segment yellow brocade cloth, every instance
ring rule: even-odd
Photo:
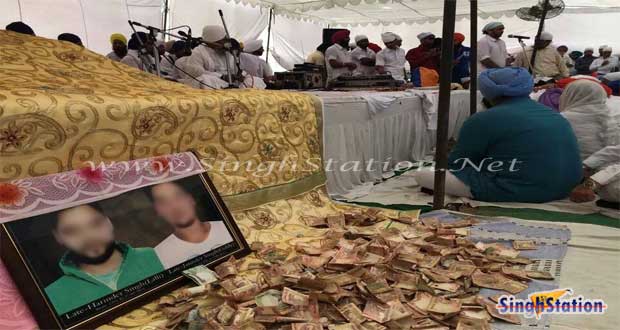
[[[249,90],[208,91],[193,89],[134,69],[72,44],[0,30],[0,181],[57,173],[85,166],[88,161],[108,163],[188,151],[196,151],[248,242],[274,243],[286,250],[299,241],[320,239],[326,231],[307,227],[300,220],[302,215],[324,216],[337,214],[351,208],[332,204],[324,189],[325,178],[322,166],[321,103],[318,98],[301,93]],[[165,317],[158,311],[156,303],[150,303],[106,325],[101,329],[150,329],[166,323]],[[399,212],[386,210],[384,215],[398,217]]]

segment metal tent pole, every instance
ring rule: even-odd
[[[438,112],[437,135],[437,142],[435,158],[435,175],[434,188],[433,209],[441,209],[444,207],[445,191],[445,179],[448,162],[448,134],[450,103],[452,74],[454,53],[454,38],[456,7],[456,0],[444,0],[443,29],[440,74],[440,82]]]
[[[266,57],[266,61],[267,63],[269,59],[270,45],[271,34],[272,22],[273,12],[273,8],[270,8],[269,13],[268,29],[267,42]]]
[[[474,115],[477,111],[478,99],[477,94],[478,71],[478,60],[477,56],[478,52],[477,46],[478,34],[478,25],[477,16],[478,0],[470,0],[470,8],[471,32],[470,30],[471,38],[470,65],[470,115]]]
[[[546,18],[550,4],[549,5],[549,0],[545,0],[544,4],[543,5],[543,10],[541,19],[539,25],[537,34],[535,38],[535,41],[539,40],[540,36],[543,31]],[[531,59],[531,63],[530,72],[533,76],[535,74],[534,70],[535,68],[535,63],[537,52],[537,50],[534,46]]]

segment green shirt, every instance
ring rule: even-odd
[[[114,292],[106,283],[97,280],[97,277],[82,271],[74,264],[67,260],[66,253],[58,264],[64,275],[46,287],[45,291],[59,315],[63,314]],[[116,271],[116,285],[118,290],[165,270],[153,248],[133,248],[126,244],[122,243],[117,243],[123,256],[123,260],[120,266]]]

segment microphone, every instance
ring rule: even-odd
[[[179,31],[178,34],[183,37],[184,37],[193,41],[194,40],[202,40],[202,37],[193,37],[192,38],[191,33],[187,33],[183,31]]]
[[[532,38],[527,36],[515,35],[512,34],[508,35],[508,38],[525,39],[530,39]]]
[[[162,32],[162,30],[156,27],[145,25],[142,24],[136,21],[134,21],[128,20],[129,24],[132,25],[138,26],[149,30],[152,31],[159,32],[157,33]]]

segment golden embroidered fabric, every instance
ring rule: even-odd
[[[306,227],[301,220],[302,215],[326,216],[338,214],[352,208],[333,204],[325,192],[321,153],[321,100],[301,93],[247,90],[205,91],[166,81],[113,61],[69,43],[0,31],[0,181],[4,181],[65,171],[81,167],[86,161],[102,162],[123,161],[192,150],[197,152],[218,190],[231,210],[247,242],[276,243],[281,249],[288,249],[298,241],[322,239],[325,230]],[[166,323],[165,317],[156,310],[156,303],[150,303],[108,324],[100,329],[153,329]],[[399,217],[398,211],[384,211],[386,216]],[[245,165],[235,167],[233,160]],[[277,163],[271,173],[267,169]],[[408,216],[417,216],[417,211]]]

